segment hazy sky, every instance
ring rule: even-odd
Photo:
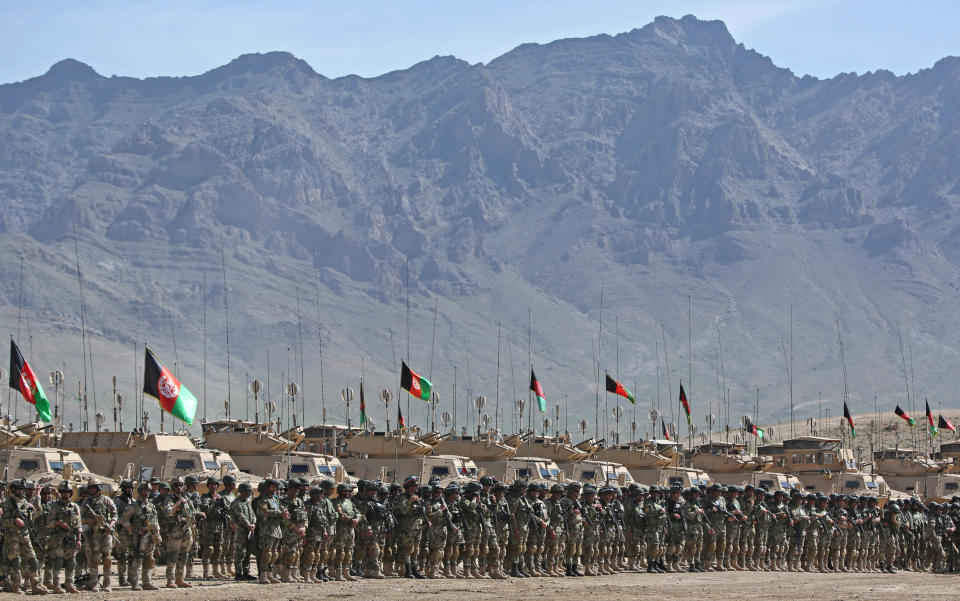
[[[960,2],[940,1],[745,0],[735,1],[550,0],[546,1],[408,1],[312,2],[295,0],[261,1],[82,1],[4,0],[0,5],[0,82],[18,81],[44,73],[51,64],[68,57],[84,61],[106,76],[194,75],[223,64],[243,53],[286,49],[309,63],[317,72],[332,77],[353,73],[369,77],[405,67],[434,56],[451,54],[473,63],[486,62],[522,43],[619,32],[641,27],[660,14],[677,17],[690,13],[704,19],[723,19],[736,39],[797,73],[829,77],[841,72],[864,72],[884,68],[900,74],[928,67],[944,56],[960,54],[960,39],[955,28],[960,21]]]

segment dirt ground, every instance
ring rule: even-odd
[[[134,593],[128,590],[116,589],[109,593],[84,593],[70,598],[125,600],[149,599],[206,601],[305,601],[319,598],[395,600],[408,601],[415,596],[420,601],[550,600],[602,601],[680,599],[708,599],[712,601],[758,599],[845,601],[888,599],[956,600],[960,584],[960,575],[938,575],[901,572],[895,575],[739,572],[700,574],[670,574],[654,575],[631,573],[612,576],[573,578],[537,578],[502,581],[478,580],[415,580],[394,579],[318,584],[284,584],[268,586],[232,582],[195,584],[194,589]],[[0,594],[0,598],[13,596]]]

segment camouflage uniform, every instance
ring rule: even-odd
[[[397,552],[395,556],[398,567],[402,565],[404,570],[404,576],[411,578],[420,574],[413,560],[418,554],[418,546],[421,539],[421,530],[423,526],[423,508],[420,497],[415,493],[420,481],[416,478],[412,477],[406,479],[403,486],[404,493],[395,497],[392,508],[397,520]]]
[[[233,545],[233,553],[232,560],[235,575],[235,579],[241,580],[250,579],[250,555],[254,553],[253,546],[253,530],[251,526],[255,528],[257,520],[250,497],[239,494],[230,505],[229,517],[232,527]],[[243,483],[239,486],[241,493],[251,490],[250,484]]]
[[[66,592],[76,593],[73,583],[76,569],[76,555],[82,539],[82,530],[79,506],[69,500],[72,491],[69,483],[63,482],[60,486],[61,495],[57,500],[51,503],[47,523],[50,546],[48,553],[52,558],[52,592],[57,593],[63,592],[60,586],[60,571],[65,569],[64,578]]]
[[[310,490],[310,500],[305,503],[305,510],[307,514],[307,525],[303,555],[301,559],[301,573],[308,582],[320,582],[324,575],[318,573],[320,569],[320,565],[324,558],[324,542],[330,538],[330,527],[332,523],[327,508],[327,500],[323,496],[323,490],[317,487]]]
[[[13,482],[10,488],[10,494],[0,506],[2,513],[0,519],[3,526],[3,554],[7,561],[8,575],[15,590],[19,592],[23,585],[21,569],[25,571],[35,592],[46,590],[40,584],[38,578],[39,564],[32,544],[30,531],[31,527],[30,521],[31,503],[22,497],[24,486],[22,482]],[[22,527],[16,523],[18,519],[23,523]]]
[[[154,565],[155,550],[160,539],[159,517],[156,506],[149,499],[149,486],[141,483],[140,490],[141,496],[127,503],[118,521],[122,532],[132,541],[128,549],[129,567],[128,571],[132,590],[156,590],[151,579],[151,572]],[[142,589],[140,584],[142,578]]]
[[[116,558],[117,564],[118,582],[120,586],[124,586],[128,585],[127,576],[130,549],[133,543],[129,534],[120,528],[116,533],[117,542],[115,543],[113,551]],[[129,480],[125,480],[121,482],[121,494],[116,497],[114,501],[118,518],[122,515],[128,504],[132,502],[133,483]]]
[[[334,558],[330,561],[333,571],[331,575],[337,580],[343,580],[352,581],[356,580],[350,572],[350,567],[355,539],[355,530],[360,521],[361,517],[355,508],[351,496],[355,487],[349,483],[342,483],[337,486],[337,496],[332,502],[337,515],[333,545]]]
[[[279,567],[282,582],[288,582],[299,579],[297,574],[302,548],[302,541],[305,536],[308,519],[307,511],[303,502],[298,495],[300,486],[298,481],[290,480],[287,486],[287,495],[280,499],[281,506],[287,515],[283,516],[282,529],[282,536],[280,546],[280,554],[283,562]]]
[[[171,481],[172,492],[164,497],[162,504],[162,513],[167,523],[167,529],[164,538],[166,545],[166,588],[191,588],[190,584],[185,581],[186,565],[193,547],[196,517],[193,503],[189,496],[181,492],[182,481],[175,479]]]
[[[81,515],[84,525],[84,538],[87,550],[87,560],[90,571],[90,580],[86,590],[96,590],[97,584],[98,566],[103,565],[103,577],[102,590],[109,591],[110,587],[112,557],[111,553],[117,514],[115,505],[110,498],[102,494],[98,494],[87,498],[81,507]],[[90,484],[89,490],[99,490],[99,483]]]
[[[225,576],[220,570],[227,532],[227,519],[229,508],[226,498],[214,492],[206,493],[200,497],[199,507],[205,516],[200,525],[199,530],[203,578],[210,578],[212,564],[212,574],[216,579]],[[214,478],[207,479],[207,486],[214,486],[219,485],[219,481]]]
[[[280,483],[275,480],[267,480],[268,488],[259,496],[257,504],[257,519],[256,524],[259,550],[258,569],[259,582],[263,584],[272,583],[279,583],[280,579],[272,573],[276,562],[280,556],[279,548],[282,537],[283,510],[275,492]]]

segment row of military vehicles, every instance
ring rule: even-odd
[[[293,428],[281,431],[277,423],[222,420],[203,423],[200,440],[183,434],[127,432],[59,432],[35,423],[15,428],[0,424],[0,458],[6,461],[4,480],[27,478],[42,484],[66,481],[78,485],[95,476],[114,491],[120,479],[167,479],[192,475],[200,477],[232,475],[240,480],[256,483],[267,477],[303,477],[313,482],[325,479],[399,481],[409,475],[419,475],[423,481],[466,482],[487,474],[505,482],[520,480],[548,483],[574,481],[625,486],[631,484],[687,487],[713,484],[765,487],[771,491],[792,489],[874,496],[884,500],[913,496],[934,501],[960,495],[960,442],[944,443],[934,457],[901,447],[876,451],[872,466],[861,466],[839,439],[811,436],[794,437],[775,444],[761,444],[751,456],[743,443],[708,442],[686,450],[672,440],[653,440],[614,444],[588,439],[573,445],[569,434],[537,435],[532,433],[503,436],[493,430],[477,435],[411,431],[376,432],[334,425]]]

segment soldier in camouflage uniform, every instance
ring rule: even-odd
[[[536,483],[528,485],[526,501],[528,508],[527,514],[528,520],[528,532],[523,560],[526,572],[533,576],[542,576],[547,575],[540,569],[541,561],[541,556],[544,549],[548,519],[545,506],[540,497],[541,491],[546,489],[541,485]]]
[[[280,550],[281,561],[279,571],[282,582],[290,582],[301,581],[298,574],[303,539],[306,535],[308,516],[305,506],[299,495],[301,485],[297,479],[290,479],[287,483],[286,495],[279,500],[285,514],[282,524],[282,534]]]
[[[648,496],[645,502],[643,509],[645,520],[645,535],[646,539],[648,572],[662,573],[667,571],[662,559],[664,552],[664,538],[666,531],[668,515],[666,507],[661,496],[665,488],[655,485],[650,487]]]
[[[257,503],[257,520],[256,525],[258,540],[259,555],[258,562],[258,575],[260,584],[275,584],[281,581],[273,572],[280,555],[279,549],[282,538],[282,521],[289,518],[289,514],[284,511],[276,495],[281,483],[274,479],[268,479],[265,484]]]
[[[684,541],[682,559],[688,563],[688,572],[702,572],[706,571],[702,564],[700,559],[703,548],[704,533],[708,526],[704,509],[700,505],[701,491],[695,487],[691,487],[686,492],[687,502],[682,507],[682,513],[685,525]]]
[[[484,539],[483,532],[484,524],[483,505],[480,500],[481,488],[480,482],[470,482],[464,488],[464,493],[459,502],[459,511],[461,515],[461,525],[464,540],[463,553],[464,572],[467,577],[478,578],[485,578],[480,572],[479,565],[480,548]]]
[[[51,495],[54,491],[52,485],[46,484],[39,489],[39,496],[33,500],[34,509],[32,518],[36,540],[34,546],[38,553],[38,563],[41,567],[43,574],[42,580],[44,587],[48,588],[52,587],[52,554],[48,549],[50,543],[47,519],[52,502]]]
[[[357,580],[350,572],[356,529],[362,518],[353,505],[352,497],[355,487],[352,483],[345,482],[337,485],[337,497],[332,501],[337,515],[333,545],[334,556],[330,562],[332,570],[331,575],[337,581],[355,581]]]
[[[443,492],[445,509],[448,516],[446,543],[444,549],[444,559],[445,573],[448,578],[464,577],[463,572],[458,569],[460,550],[464,540],[461,524],[462,520],[459,503],[460,487],[457,483],[451,482]]]
[[[319,565],[323,559],[325,541],[329,538],[329,529],[331,524],[324,497],[322,488],[318,487],[310,488],[309,499],[305,505],[305,510],[307,514],[307,524],[303,554],[301,560],[301,574],[307,582],[315,583],[324,582],[322,575],[318,578]]]
[[[15,592],[19,593],[23,587],[23,578],[25,574],[34,594],[44,594],[48,591],[41,585],[38,577],[39,563],[31,539],[31,531],[33,527],[31,521],[32,505],[25,497],[25,481],[18,480],[10,483],[8,496],[0,506],[0,522],[3,526],[3,554],[7,562],[8,577]]]
[[[723,555],[726,548],[726,529],[727,519],[725,501],[721,496],[722,490],[720,484],[712,484],[707,491],[708,497],[705,503],[706,516],[710,527],[705,534],[704,551],[705,570],[710,571],[724,571],[723,562]]]
[[[414,559],[418,554],[424,515],[422,501],[418,493],[420,484],[419,479],[414,476],[410,476],[403,483],[403,494],[396,497],[392,508],[397,520],[397,545],[396,564],[404,568],[404,578],[424,578],[417,568]]]
[[[178,477],[170,481],[171,492],[164,497],[162,504],[162,513],[167,523],[167,529],[165,537],[167,553],[166,560],[166,588],[189,588],[193,587],[185,579],[186,565],[193,547],[196,520],[198,516],[195,511],[193,502],[184,490],[184,481]]]
[[[562,502],[564,490],[562,484],[553,484],[550,489],[550,497],[544,501],[548,518],[547,537],[545,542],[546,570],[547,574],[555,577],[559,577],[564,575],[560,568],[563,563],[563,559],[566,543],[565,519]]]
[[[206,480],[207,492],[200,497],[198,505],[205,517],[199,524],[198,533],[200,540],[199,545],[204,579],[210,579],[212,566],[212,577],[221,578],[225,575],[220,571],[221,555],[224,549],[228,508],[223,497],[218,492],[221,483],[218,478],[211,476]]]
[[[120,586],[128,586],[127,574],[129,562],[129,553],[132,542],[128,534],[122,528],[117,530],[116,536],[117,540],[114,547],[114,553],[117,564],[118,582]],[[114,500],[118,518],[123,515],[125,509],[133,500],[133,491],[134,485],[132,481],[126,479],[121,481],[120,486],[120,494]]]
[[[897,516],[900,512],[900,507],[897,502],[892,501],[886,505],[884,514],[880,523],[880,542],[879,555],[881,571],[888,573],[896,573],[894,567],[897,557],[897,534],[900,528],[900,523]]]
[[[75,558],[82,541],[82,529],[79,505],[70,501],[72,490],[69,482],[63,481],[58,488],[59,498],[51,503],[47,520],[48,536],[51,545],[48,554],[52,558],[51,581],[51,593],[77,593],[74,583],[76,564]],[[65,570],[64,588],[60,587],[60,570]]]
[[[488,519],[492,531],[488,539],[487,572],[492,578],[503,579],[509,578],[503,569],[510,539],[510,509],[505,497],[507,488],[503,483],[495,482],[490,485],[490,493],[486,503]]]
[[[566,535],[566,547],[564,551],[566,564],[565,576],[583,576],[579,569],[579,561],[582,556],[585,525],[585,518],[582,504],[580,500],[581,486],[578,482],[572,482],[567,487],[565,496],[561,500],[560,504],[565,520],[564,528]]]
[[[426,516],[428,524],[427,529],[427,542],[429,553],[425,568],[426,578],[441,578],[445,576],[441,570],[441,564],[446,546],[446,541],[448,532],[447,521],[450,517],[445,508],[442,496],[444,491],[440,485],[431,486],[431,496],[425,507]]]
[[[254,533],[256,529],[257,517],[252,505],[251,500],[253,489],[249,483],[243,481],[238,488],[238,494],[230,505],[229,512],[232,536],[234,540],[232,561],[235,581],[242,581],[257,580],[250,573],[250,557],[254,552]]]
[[[233,566],[235,543],[235,528],[231,521],[229,510],[233,502],[237,497],[236,478],[230,474],[226,474],[222,480],[222,487],[220,494],[223,500],[223,505],[225,513],[224,526],[224,540],[222,550],[219,555],[219,563],[220,573],[227,577],[235,577],[235,572]]]
[[[152,582],[152,572],[155,550],[160,540],[160,529],[156,505],[150,501],[151,486],[144,481],[138,488],[138,497],[126,503],[118,521],[121,532],[129,542],[127,557],[129,561],[128,572],[132,591],[146,590],[151,591],[158,589]]]
[[[832,514],[829,509],[830,498],[819,494],[816,502],[817,506],[816,513],[817,520],[821,523],[821,530],[819,534],[819,543],[817,553],[815,569],[819,572],[824,573],[829,571],[828,561],[829,557],[829,552],[832,546],[832,540],[837,528]]]
[[[531,577],[524,569],[523,562],[530,523],[529,508],[524,494],[526,490],[526,482],[515,482],[510,485],[506,498],[510,514],[510,539],[508,548],[507,559],[511,566],[510,576],[515,577]]]
[[[85,590],[95,591],[98,587],[98,566],[103,565],[103,578],[101,590],[110,591],[112,557],[111,553],[117,517],[116,507],[110,498],[102,494],[102,486],[99,482],[94,480],[87,487],[89,496],[81,507],[81,513],[87,550],[87,560],[90,571],[90,580]]]

